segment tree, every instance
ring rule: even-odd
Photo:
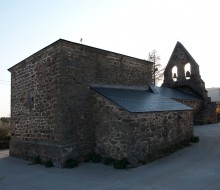
[[[152,69],[152,74],[153,84],[156,85],[163,79],[163,76],[164,68],[161,67],[163,66],[159,63],[160,61],[160,56],[158,55],[156,50],[154,50],[148,54],[148,61],[150,61],[154,63]]]

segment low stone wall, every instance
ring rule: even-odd
[[[124,110],[115,105],[104,97],[95,93],[93,95],[94,101],[93,112],[96,119],[96,147],[95,151],[105,157],[111,157],[115,159],[120,159],[124,157],[128,158],[129,162],[134,165],[140,163],[151,161],[163,156],[166,150],[174,146],[185,142],[189,142],[193,134],[193,122],[192,111],[157,112],[145,113],[131,113]]]

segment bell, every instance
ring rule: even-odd
[[[186,73],[186,77],[190,77],[191,73],[190,75],[190,71],[187,71]]]
[[[174,72],[173,78],[177,78],[176,72],[175,74]]]

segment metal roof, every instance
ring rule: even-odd
[[[189,110],[193,109],[183,104],[173,100],[160,94],[156,94],[151,92],[147,90],[133,89],[116,88],[100,87],[92,87],[92,89],[110,100],[116,104],[130,112],[149,112],[168,111],[185,110]]]
[[[198,100],[199,99],[198,97],[193,95],[186,92],[181,91],[176,89],[164,87],[151,86],[150,84],[150,89],[154,92],[155,90],[160,94],[169,98],[178,99],[194,100]]]

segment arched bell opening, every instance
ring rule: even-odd
[[[191,77],[191,67],[190,63],[187,63],[184,67],[185,77],[188,81]]]
[[[174,82],[177,81],[178,76],[177,67],[178,66],[174,66],[172,69],[172,78]]]

